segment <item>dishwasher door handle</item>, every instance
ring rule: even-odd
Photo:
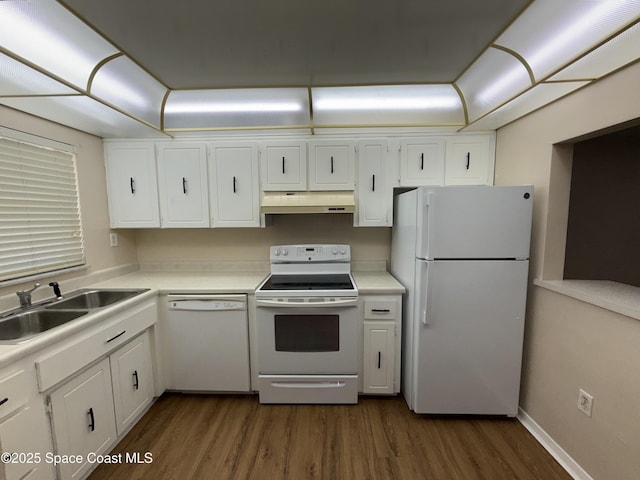
[[[196,311],[242,311],[247,310],[246,299],[220,298],[186,298],[174,299],[168,298],[168,306],[169,310]]]

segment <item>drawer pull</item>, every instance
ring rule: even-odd
[[[374,308],[374,309],[370,310],[374,313],[390,313],[390,309],[379,309]]]
[[[0,400],[0,406],[3,405],[9,400],[8,397],[3,398],[5,399]]]
[[[134,383],[133,384],[134,389],[137,390],[139,389],[139,383],[138,374],[137,370],[134,370],[133,375],[133,379]]]
[[[90,419],[89,425],[88,426],[90,431],[95,431],[95,420],[93,410],[94,409],[90,408],[89,409],[87,413],[89,415]]]
[[[109,343],[114,340],[123,335],[126,333],[126,330],[123,330],[123,331],[108,339],[107,339],[105,343]]]
[[[380,369],[381,369],[381,353],[379,350],[378,354],[377,363],[377,368]]]

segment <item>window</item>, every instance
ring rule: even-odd
[[[0,136],[0,283],[69,268],[85,264],[74,153]]]

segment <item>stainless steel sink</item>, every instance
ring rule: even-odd
[[[146,289],[120,289],[116,290],[106,289],[91,289],[89,290],[81,290],[72,294],[68,297],[57,301],[45,307],[48,310],[56,310],[85,309],[90,310],[108,306],[135,296],[148,290]]]
[[[54,311],[43,309],[38,309],[15,314],[7,317],[0,320],[0,341],[24,341],[38,334],[64,324],[80,317],[88,313],[88,310],[58,310]]]

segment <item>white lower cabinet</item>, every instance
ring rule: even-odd
[[[87,458],[87,454],[105,454],[117,438],[109,360],[106,358],[51,393],[50,399],[55,450],[58,455],[82,456],[80,463],[62,461],[58,466],[60,479],[72,479],[81,478],[93,465]]]
[[[56,455],[81,456],[82,462],[63,462],[58,465],[58,474],[61,479],[70,479],[83,478],[96,464],[90,460],[97,455],[106,454],[112,448],[116,441],[139,416],[152,401],[154,392],[152,362],[149,333],[145,332],[122,346],[108,356],[54,390],[49,396],[55,451]]]
[[[151,402],[153,398],[153,378],[151,352],[148,332],[146,332],[122,347],[110,356],[110,363],[112,378],[117,434],[121,435],[137,417]]]
[[[7,480],[37,479],[41,480],[54,478],[54,472],[52,466],[45,461],[45,455],[52,450],[49,422],[42,399],[38,394],[33,363],[23,360],[14,365],[0,371],[0,448],[3,454],[9,456],[0,463],[0,478]]]
[[[389,296],[364,296],[363,347],[363,366],[362,370],[363,378],[362,392],[366,394],[394,394],[400,392],[400,355],[401,323],[401,296],[397,295]]]
[[[364,366],[363,393],[393,393],[393,386],[395,355],[394,349],[395,331],[395,321],[385,321],[381,322],[364,322]]]

